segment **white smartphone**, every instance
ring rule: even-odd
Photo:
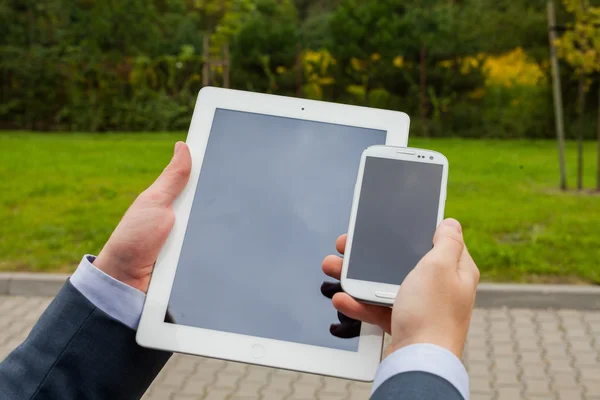
[[[384,146],[371,146],[362,153],[358,176],[355,188],[342,271],[341,284],[345,292],[360,301],[388,305],[393,304],[400,285],[408,274],[432,247],[432,241],[436,228],[443,219],[448,175],[448,160],[443,154],[429,150]]]

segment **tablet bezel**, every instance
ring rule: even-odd
[[[174,226],[157,259],[136,336],[139,345],[150,348],[197,355],[253,364],[364,381],[372,381],[379,363],[383,342],[381,330],[375,326],[363,323],[357,352],[296,343],[168,323],[164,321],[179,258],[215,111],[219,108],[224,109],[381,130],[387,132],[386,145],[407,146],[409,118],[405,113],[248,92],[210,87],[205,87],[199,92],[186,142],[190,149],[193,162],[189,182],[172,207],[176,217]]]

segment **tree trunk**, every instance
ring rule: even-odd
[[[427,95],[426,91],[427,85],[426,55],[426,47],[422,43],[420,51],[420,115],[421,125],[424,136],[428,136],[427,121],[426,122],[427,114]]]
[[[565,159],[564,126],[562,97],[559,67],[556,51],[554,44],[556,37],[555,25],[556,25],[555,19],[554,2],[550,0],[547,4],[549,35],[550,52],[552,69],[551,68],[552,77],[553,95],[554,103],[555,125],[559,155],[560,181],[560,187],[563,191],[567,190],[566,166]]]
[[[206,33],[203,38],[203,55],[202,78],[202,86],[204,87],[210,85],[209,74],[210,65],[209,56],[209,45],[210,47],[209,35],[210,34]]]
[[[296,46],[296,58],[295,62],[296,76],[296,97],[302,97],[303,95],[302,84],[303,80],[302,55],[302,46],[299,41]]]
[[[585,82],[583,77],[579,79],[578,92],[578,102],[577,106],[578,122],[577,145],[578,155],[577,182],[577,189],[582,191],[583,187],[583,144],[584,128],[585,86]]]
[[[598,108],[597,135],[597,144],[598,148],[597,161],[597,181],[596,188],[600,193],[600,80],[599,78],[598,85]]]
[[[229,43],[227,42],[223,47],[223,87],[225,88],[229,88],[230,86],[230,58]]]

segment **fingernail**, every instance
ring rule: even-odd
[[[451,228],[456,230],[457,232],[462,234],[462,229],[461,225],[456,219],[451,218],[444,220],[442,223],[447,226]]]
[[[182,147],[181,146],[182,143],[178,141],[178,143],[177,141],[174,147],[174,155],[177,154],[178,150]]]

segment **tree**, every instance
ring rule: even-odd
[[[233,86],[248,90],[291,95],[295,94],[295,76],[294,72],[297,38],[297,18],[295,9],[290,0],[257,0],[255,8],[247,18],[234,38],[232,55],[233,71]]]
[[[578,81],[578,92],[577,111],[579,120],[578,135],[578,190],[583,189],[583,144],[584,128],[583,121],[585,102],[585,94],[591,83],[591,75],[600,72],[600,7],[590,7],[589,0],[563,0],[566,10],[574,16],[574,22],[569,24],[566,31],[561,38],[556,41],[559,56],[565,59],[568,64],[573,67]],[[600,157],[599,155],[598,176],[598,190],[600,190]]]
[[[559,66],[555,43],[556,39],[556,15],[553,0],[549,0],[547,4],[548,22],[548,30],[551,62],[553,94],[554,102],[555,126],[559,156],[560,184],[560,189],[566,191],[568,187],[567,183],[565,155],[564,130],[564,114]]]

